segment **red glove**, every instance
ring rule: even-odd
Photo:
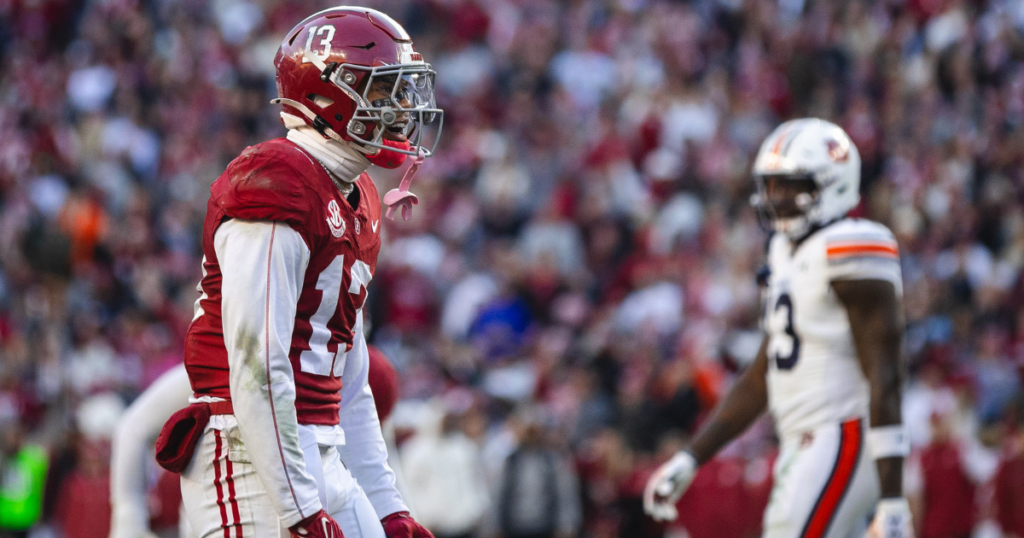
[[[432,533],[413,519],[408,512],[403,511],[388,515],[381,521],[387,538],[435,538]]]
[[[308,538],[345,538],[337,522],[329,515],[325,511],[321,510],[319,512],[303,520],[288,529],[293,537]]]

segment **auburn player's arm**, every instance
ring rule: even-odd
[[[893,283],[885,280],[834,280],[831,285],[847,311],[858,358],[870,385],[870,420],[872,429],[901,424],[901,349],[904,325],[900,297]],[[882,498],[902,496],[902,457],[884,457],[876,460],[879,474]]]
[[[222,223],[214,234],[214,246],[222,275],[221,294],[221,310],[224,341],[228,356],[230,393],[239,432],[250,460],[284,526],[290,527],[315,514],[322,509],[315,480],[305,467],[304,456],[299,444],[295,399],[295,382],[289,355],[298,301],[310,252],[301,235],[284,222],[231,219]]]
[[[768,400],[766,375],[768,366],[767,351],[768,336],[765,336],[753,362],[739,377],[737,381],[730,389],[721,403],[717,406],[709,420],[694,439],[689,450],[699,464],[703,464],[714,456],[720,449],[745,431],[766,409]]]
[[[689,448],[678,453],[655,472],[648,481],[643,494],[644,510],[655,519],[665,521],[674,520],[677,516],[675,505],[695,476],[697,467],[711,458],[725,445],[742,433],[766,410],[768,401],[766,376],[768,367],[767,348],[768,339],[766,335],[752,364],[743,372],[715,410],[710,420],[699,432]]]

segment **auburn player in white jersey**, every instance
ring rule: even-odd
[[[768,275],[764,290],[763,341],[754,363],[745,370],[689,446],[659,468],[647,484],[644,495],[645,510],[658,521],[676,519],[675,505],[700,466],[753,423],[767,408],[772,414],[782,443],[774,471],[774,486],[764,518],[765,538],[860,538],[867,528],[871,536],[909,538],[912,534],[910,509],[902,494],[902,462],[910,447],[900,416],[902,316],[902,286],[897,243],[889,230],[879,223],[845,216],[859,203],[860,156],[842,128],[821,119],[800,119],[783,123],[764,140],[752,170],[758,190],[752,201],[774,229],[768,248]]]

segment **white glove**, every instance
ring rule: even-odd
[[[874,519],[867,534],[871,538],[914,538],[914,532],[910,507],[908,501],[902,497],[890,498],[880,500],[877,505]]]
[[[680,451],[664,464],[651,476],[646,485],[643,499],[645,512],[657,521],[668,521],[675,520],[678,515],[675,505],[692,481],[699,465],[693,455],[685,451]]]

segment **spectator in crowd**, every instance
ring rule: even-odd
[[[1020,510],[1024,503],[1024,398],[1017,402],[1007,434],[1006,447],[995,480],[994,502],[999,526],[1008,538],[1024,538],[1024,510]]]
[[[483,472],[480,447],[463,432],[463,412],[450,409],[443,413],[437,425],[421,425],[416,435],[405,444],[402,459],[403,475],[411,504],[415,508],[417,520],[432,530],[437,538],[472,538],[490,506],[488,489]]]
[[[507,456],[499,479],[495,485],[495,516],[500,534],[503,538],[572,538],[580,529],[581,517],[577,476],[566,453],[552,446],[549,434],[537,409],[523,409],[516,415],[519,426],[518,446]]]
[[[969,538],[976,522],[976,487],[964,463],[966,455],[952,431],[949,415],[935,414],[931,417],[932,440],[918,455],[922,483],[920,498],[920,534],[922,538]]]
[[[48,462],[45,450],[40,446],[26,442],[25,433],[17,422],[8,417],[0,419],[0,535],[5,538],[24,537],[28,535],[28,530],[40,519],[43,509],[43,492]]]

